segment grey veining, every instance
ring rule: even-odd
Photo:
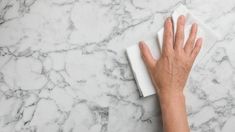
[[[156,97],[152,96],[144,99],[139,99],[137,88],[125,54],[125,49],[129,46],[135,44],[139,41],[155,37],[157,32],[162,26],[164,20],[179,2],[183,3],[208,25],[221,35],[220,39],[200,64],[193,69],[185,91],[189,121],[192,132],[234,132],[235,114],[235,19],[235,0],[196,0],[175,0],[150,0],[146,1],[138,0],[24,0],[0,0],[0,130],[6,132],[20,131],[29,132],[33,131],[42,132],[113,132],[157,132],[162,131],[161,116],[159,105]]]

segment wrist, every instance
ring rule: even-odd
[[[163,91],[159,91],[158,95],[159,97],[160,104],[163,103],[171,102],[178,103],[176,102],[181,102],[183,101],[184,103],[185,97],[183,93],[183,91],[175,91],[177,90],[171,91],[165,91],[161,90]]]
[[[159,90],[158,92],[159,96],[169,96],[167,97],[176,96],[183,96],[184,94],[183,95],[183,90]],[[167,89],[166,87],[165,89]],[[174,89],[173,87],[172,89]]]

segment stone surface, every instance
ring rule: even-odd
[[[191,0],[147,0],[66,0],[0,0],[0,131],[7,132],[21,131],[26,132],[34,131],[41,132],[121,132],[162,132],[161,115],[157,98],[153,96],[143,99],[139,98],[137,88],[125,54],[125,49],[141,40],[147,40],[156,37],[158,31],[162,26],[165,19],[179,2],[184,4],[198,17],[217,32],[221,37],[203,60],[193,69],[185,90],[189,123],[192,132],[231,132],[235,131],[234,125],[235,121],[235,26],[235,0],[199,0],[195,1]]]

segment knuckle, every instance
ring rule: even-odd
[[[184,34],[183,31],[179,31],[176,33],[176,37],[181,39],[184,38]]]
[[[193,56],[196,57],[198,55],[199,51],[200,50],[196,50],[193,52]]]
[[[194,40],[193,38],[189,38],[189,39],[188,43],[191,44],[193,44]]]
[[[191,69],[192,65],[191,61],[187,61],[185,64],[184,68],[188,71]]]
[[[145,53],[144,51],[141,55],[141,56],[145,61],[146,57]]]
[[[169,37],[171,36],[171,34],[169,30],[166,32],[166,36]]]

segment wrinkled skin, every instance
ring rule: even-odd
[[[202,42],[201,38],[196,39],[197,29],[197,24],[193,24],[191,30],[190,34],[188,37],[186,43],[184,40],[184,34],[185,18],[184,16],[180,16],[177,23],[177,28],[175,37],[173,31],[173,26],[171,18],[168,18],[165,22],[164,26],[163,45],[163,50],[161,55],[158,60],[154,59],[148,47],[144,42],[140,42],[140,46],[141,54],[149,73],[157,91],[161,107],[163,124],[164,132],[189,132],[190,130],[188,125],[186,108],[185,103],[185,98],[183,94],[183,90],[194,61],[199,52],[201,48]]]
[[[197,26],[197,24],[193,24],[191,30],[189,37],[186,42],[185,46],[183,48],[184,38],[184,30],[185,20],[184,16],[181,16],[178,21],[177,28],[176,36],[174,38],[173,31],[173,30],[171,18],[168,18],[165,23],[164,27],[165,27],[164,33],[163,44],[163,50],[161,55],[159,59],[157,60],[154,59],[149,49],[145,43],[141,41],[140,43],[140,47],[142,55],[142,57],[147,67],[153,82],[158,92],[182,92],[189,74],[194,61],[196,57],[200,50],[202,42],[202,39],[200,38],[196,40]]]

